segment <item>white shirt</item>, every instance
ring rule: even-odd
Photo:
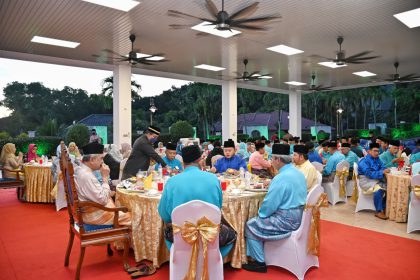
[[[75,173],[74,177],[79,200],[82,201],[92,201],[98,203],[102,205],[106,205],[111,197],[111,191],[108,182],[100,183],[93,173],[92,169],[82,163],[81,166],[75,167]]]

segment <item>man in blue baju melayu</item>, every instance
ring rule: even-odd
[[[329,154],[331,155],[327,162],[322,174],[323,176],[322,182],[324,183],[329,182],[333,182],[334,180],[337,164],[345,159],[345,157],[342,153],[337,150],[337,142],[333,141],[332,141],[328,143]]]
[[[166,156],[162,158],[164,159],[163,160],[167,165],[167,167],[169,167],[173,170],[178,169],[178,171],[182,171],[183,169],[182,163],[177,159],[175,158],[177,154],[176,151],[177,145],[174,143],[168,142],[166,146],[166,148],[165,152]],[[161,166],[159,163],[155,165],[155,170],[159,170],[157,169]]]
[[[305,145],[308,150],[308,159],[311,163],[314,162],[318,162],[322,164],[322,159],[317,151],[315,151],[314,143],[312,142],[306,142]]]
[[[237,155],[235,155],[235,144],[233,140],[232,139],[228,139],[228,140],[224,142],[224,145],[223,149],[224,153],[224,157],[218,159],[214,166],[213,168],[212,166],[211,172],[216,173],[222,173],[227,171],[229,169],[238,171],[242,166],[246,171],[247,169],[246,161]]]
[[[379,158],[385,166],[387,168],[394,167],[398,167],[398,163],[400,159],[401,153],[399,150],[400,141],[396,140],[390,140],[389,143],[388,150],[379,155]]]
[[[385,174],[391,172],[385,166],[379,158],[379,154],[380,152],[378,143],[369,143],[369,149],[368,154],[360,160],[358,168],[360,187],[365,194],[373,193],[373,198],[376,211],[375,216],[381,219],[387,219],[385,214],[386,202],[386,189]]]
[[[247,270],[257,272],[266,272],[267,268],[265,263],[264,250],[264,242],[283,239],[289,237],[293,231],[297,230],[300,226],[306,200],[307,190],[306,181],[304,175],[291,164],[292,158],[290,155],[290,146],[286,144],[274,144],[272,148],[272,166],[279,170],[279,174],[275,176],[271,183],[267,194],[258,212],[258,216],[248,221],[245,229],[245,233],[247,248],[248,263],[241,267]]]
[[[212,204],[221,209],[222,205],[222,192],[218,178],[214,174],[200,170],[200,164],[202,152],[197,145],[190,145],[192,146],[187,146],[182,149],[182,155],[185,166],[184,172],[170,178],[166,184],[158,207],[158,211],[163,221],[167,224],[171,222],[171,215],[173,210],[178,206],[193,200],[200,200]],[[227,254],[233,246],[231,244],[220,249],[223,256]],[[169,240],[165,240],[169,248],[172,244]]]

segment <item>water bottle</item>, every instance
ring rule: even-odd
[[[161,165],[159,165],[158,170],[159,178],[162,179],[163,177],[163,170]]]
[[[245,171],[243,167],[240,167],[239,171],[240,177],[241,179],[245,179]]]

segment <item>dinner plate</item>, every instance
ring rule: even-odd
[[[259,189],[247,188],[244,190],[252,192],[268,192],[268,189],[263,188]]]

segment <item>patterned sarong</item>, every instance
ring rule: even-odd
[[[114,217],[114,212],[109,212],[93,207],[88,206],[83,208],[83,212],[82,214],[83,218],[83,222],[87,224],[98,225],[112,225]],[[119,225],[131,225],[131,217],[130,213],[119,212]],[[105,207],[110,208],[114,208],[116,207],[112,199],[109,199]]]

